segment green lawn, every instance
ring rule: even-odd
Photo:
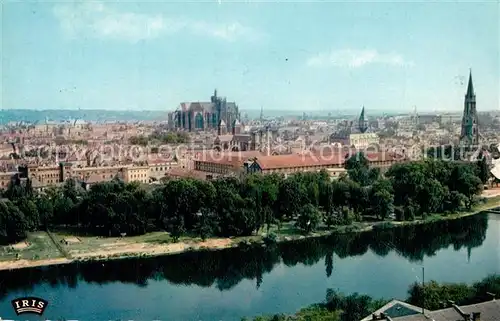
[[[28,247],[15,249],[12,245],[0,247],[0,260],[5,261],[16,260],[17,254],[19,254],[19,259],[37,260],[42,259],[62,258],[64,257],[53,243],[47,233],[39,231],[38,232],[29,233],[26,241],[29,245]]]

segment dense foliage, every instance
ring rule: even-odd
[[[464,283],[444,283],[440,284],[435,281],[428,282],[423,285],[415,282],[409,289],[409,297],[407,302],[431,310],[437,310],[449,305],[449,301],[453,301],[458,305],[468,305],[486,301],[494,298],[491,294],[495,295],[496,297],[500,296],[500,275],[492,275],[472,285],[468,285]]]
[[[167,133],[159,132],[154,132],[148,136],[141,135],[137,136],[133,136],[129,138],[129,143],[133,145],[147,146],[150,142],[160,144],[184,144],[189,142],[189,135],[184,132],[165,132]]]
[[[388,302],[384,300],[374,300],[369,296],[356,293],[346,296],[331,289],[327,289],[326,299],[324,303],[315,304],[301,310],[291,317],[284,314],[278,314],[271,316],[263,316],[255,317],[252,321],[304,321],[308,320],[329,321],[358,321],[370,314],[372,312],[380,308]],[[249,319],[243,318],[242,321],[249,321]]]
[[[279,175],[248,175],[241,178],[224,178],[208,181],[189,179],[168,180],[162,185],[149,189],[137,183],[124,183],[118,180],[92,185],[88,191],[72,180],[68,180],[62,187],[49,189],[43,193],[35,193],[31,187],[30,181],[23,182],[16,178],[4,193],[5,200],[0,204],[0,242],[4,244],[23,239],[28,231],[63,225],[93,234],[106,236],[129,235],[140,235],[152,230],[167,230],[175,239],[186,233],[198,234],[203,238],[211,235],[222,236],[248,236],[264,228],[268,229],[274,224],[280,227],[283,222],[294,222],[297,227],[306,233],[322,228],[326,229],[335,225],[348,225],[355,221],[385,219],[393,215],[398,220],[410,220],[436,213],[445,214],[471,208],[482,188],[476,163],[429,161],[402,163],[392,166],[383,178],[377,169],[369,168],[368,163],[362,154],[357,154],[347,161],[348,175],[332,182],[326,172],[300,173],[285,178]]]

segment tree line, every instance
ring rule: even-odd
[[[437,310],[449,307],[451,301],[458,305],[468,305],[487,301],[493,298],[487,293],[500,293],[500,275],[490,275],[484,279],[471,285],[460,283],[445,283],[439,284],[436,280],[424,285],[416,283],[410,286],[406,302],[430,310]],[[308,320],[331,321],[358,321],[379,309],[390,301],[382,299],[376,300],[367,295],[361,295],[357,293],[346,295],[337,292],[331,289],[327,289],[326,297],[324,302],[318,304],[314,304],[301,310],[292,316],[282,314],[278,314],[271,316],[261,316],[253,318],[253,321],[304,321]],[[245,317],[242,321],[249,320]]]
[[[384,220],[391,216],[400,221],[412,220],[434,214],[444,215],[470,208],[474,205],[481,190],[480,163],[449,162],[434,160],[394,164],[384,176],[375,168],[370,168],[368,161],[361,152],[346,161],[347,175],[332,181],[325,171],[300,173],[285,177],[281,175],[245,175],[240,178],[229,177],[206,181],[191,179],[171,179],[156,187],[143,186],[138,183],[125,183],[119,180],[94,184],[87,191],[75,180],[68,180],[61,187],[49,189],[40,194],[32,189],[30,180],[14,179],[3,194],[4,200],[0,202],[0,243],[7,244],[26,238],[27,232],[59,226],[71,227],[78,231],[102,236],[139,235],[156,230],[168,231],[175,240],[184,234],[197,235],[204,238],[211,236],[248,236],[276,225],[278,229],[285,223],[293,224],[304,233],[367,220]]]

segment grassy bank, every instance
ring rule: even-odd
[[[50,232],[37,232],[29,234],[26,241],[13,245],[0,247],[0,270],[14,269],[57,264],[62,264],[81,261],[94,261],[136,257],[146,257],[177,254],[190,251],[219,250],[253,243],[262,244],[268,235],[267,230],[263,230],[257,235],[246,237],[224,238],[211,238],[204,241],[195,236],[183,236],[176,243],[167,232],[155,232],[144,235],[131,237],[101,237],[77,235],[55,230]],[[274,226],[268,232],[273,235],[276,242],[285,242],[300,239],[326,236],[331,234],[354,233],[369,231],[375,228],[392,228],[397,226],[423,224],[439,221],[456,219],[476,214],[485,210],[500,206],[500,196],[490,198],[470,211],[447,215],[429,215],[425,219],[403,222],[389,221],[367,222],[356,222],[347,226],[336,226],[329,228],[322,226],[316,231],[305,236],[294,226],[294,222],[284,223],[279,229]]]

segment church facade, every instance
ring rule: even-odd
[[[183,102],[174,112],[169,115],[169,120],[171,123],[173,129],[189,131],[189,132],[198,131],[205,131],[216,130],[220,132],[222,130],[232,132],[234,127],[240,125],[240,114],[239,109],[235,102],[229,102],[224,98],[217,96],[217,90],[215,90],[210,102]]]

